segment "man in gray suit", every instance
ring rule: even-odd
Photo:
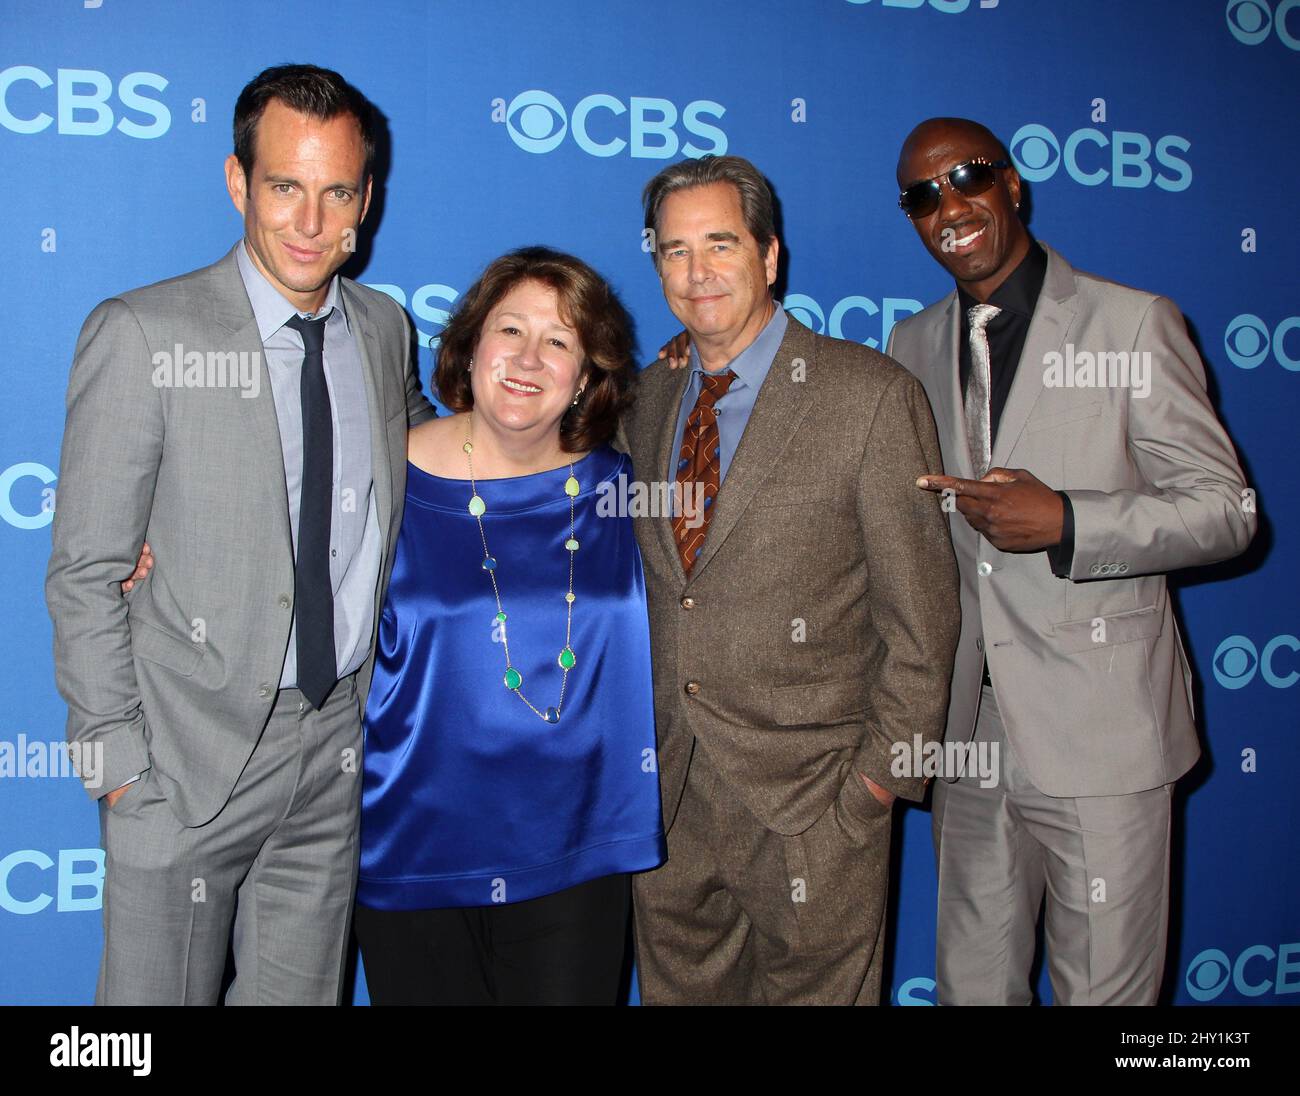
[[[941,1003],[1028,1003],[1037,919],[1046,894],[1046,946],[1055,1002],[1154,1004],[1160,983],[1167,934],[1171,788],[1199,757],[1189,670],[1166,589],[1165,572],[1229,558],[1243,551],[1255,531],[1255,513],[1236,455],[1206,396],[1205,370],[1171,301],[1075,270],[1057,252],[1031,239],[1018,214],[1022,184],[1002,145],[984,126],[966,120],[938,118],[919,124],[903,145],[897,170],[901,204],[929,253],[957,280],[956,292],[893,328],[888,351],[925,383],[949,475],[924,476],[918,486],[946,494],[961,579],[961,626],[946,737],[1001,759],[997,783],[969,770],[934,783],[933,831],[938,863],[937,999]]]
[[[407,321],[394,301],[335,274],[352,250],[369,202],[376,119],[372,106],[336,73],[310,66],[283,66],[263,72],[243,90],[235,109],[235,151],[226,162],[227,189],[244,220],[244,239],[212,266],[107,300],[90,313],[78,342],[69,385],[47,598],[54,625],[57,682],[69,706],[68,740],[102,747],[103,780],[87,790],[98,800],[106,862],[103,953],[96,997],[98,1003],[215,1003],[233,931],[235,975],[227,1003],[338,1003],[357,860],[361,719],[372,666],[375,628],[403,503],[409,403],[415,422],[430,416],[410,360]],[[119,594],[146,536],[158,553],[150,581]]]
[[[880,994],[893,799],[923,797],[923,777],[895,771],[899,746],[940,736],[957,629],[955,564],[938,501],[915,490],[915,479],[940,460],[934,426],[921,385],[894,362],[863,346],[816,335],[787,314],[770,296],[779,257],[769,185],[750,162],[731,156],[684,161],[661,172],[645,189],[646,225],[655,235],[655,262],[666,300],[691,337],[690,368],[674,373],[661,363],[645,369],[624,428],[639,481],[673,485],[676,508],[637,519],[650,611],[659,762],[669,862],[634,883],[638,972],[645,1003],[875,1004]]]

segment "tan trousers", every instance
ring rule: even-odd
[[[879,804],[855,773],[850,773],[836,801],[807,831],[792,837],[767,830],[722,781],[701,743],[696,742],[678,815],[667,837],[668,863],[633,879],[638,972],[644,1004],[875,1004],[879,1003],[892,811]]]

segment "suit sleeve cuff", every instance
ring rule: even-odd
[[[920,802],[925,798],[926,780],[919,774],[913,775],[908,770],[909,766],[900,766],[898,752],[889,748],[873,733],[869,733],[868,738],[857,751],[853,761],[855,772],[865,775],[878,785],[900,798]],[[911,754],[911,743],[907,743],[909,759]]]
[[[1046,551],[1053,574],[1060,578],[1069,578],[1072,569],[1074,550],[1075,528],[1073,508],[1068,494],[1062,490],[1057,492],[1063,502],[1063,516],[1061,540],[1058,544],[1048,547]]]

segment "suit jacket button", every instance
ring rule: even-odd
[[[279,607],[287,610],[291,604],[290,598],[286,595],[281,595],[278,600]]]
[[[1126,573],[1129,569],[1128,563],[1121,563],[1118,567],[1119,574]]]
[[[986,577],[990,575],[993,569],[991,564],[986,561],[980,561],[977,567],[977,573],[982,577]]]
[[[687,695],[693,696],[699,693],[701,687],[699,682],[691,680],[687,682],[685,686],[685,691]]]
[[[688,610],[695,608],[696,602],[692,596],[685,596],[681,598],[680,603],[682,608]]]
[[[272,694],[272,689],[270,685],[263,684],[258,690],[258,695],[263,699],[268,699]]]
[[[1094,563],[1090,568],[1090,573],[1094,575],[1100,574],[1101,570],[1100,565]]]

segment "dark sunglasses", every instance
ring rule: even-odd
[[[996,179],[995,170],[1011,166],[1006,160],[990,161],[980,157],[959,164],[944,174],[912,184],[900,193],[898,204],[905,214],[912,219],[928,216],[938,208],[942,191],[940,180],[945,179],[953,190],[965,197],[974,197],[990,189]]]

